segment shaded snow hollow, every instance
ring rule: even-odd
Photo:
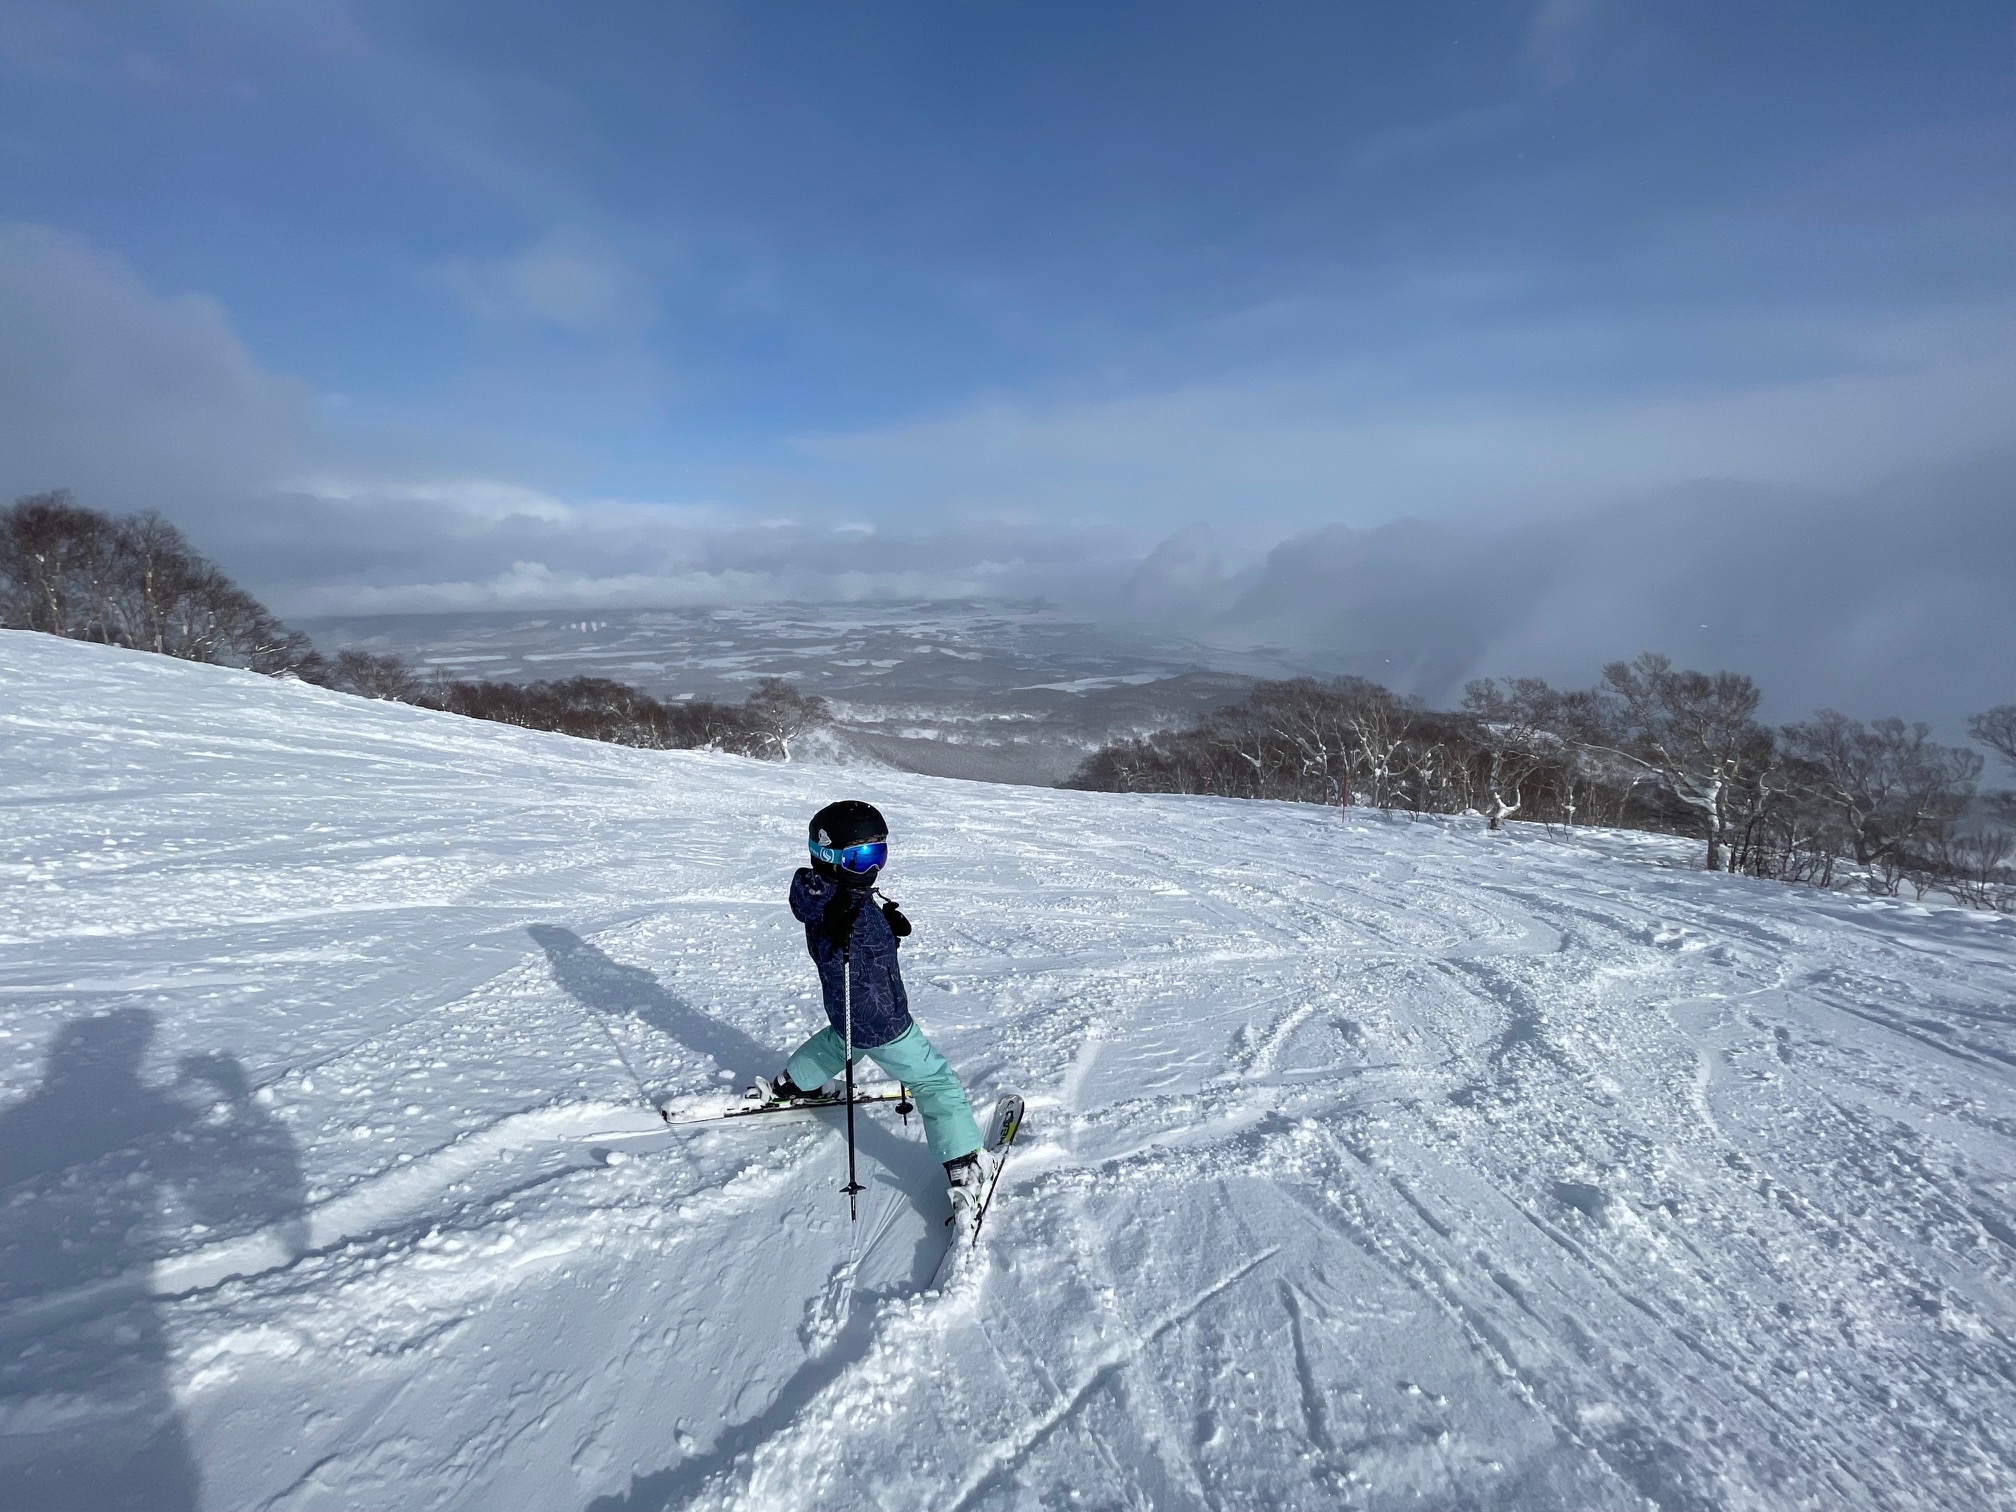
[[[260,1509],[1053,1508],[1970,1508],[2016,1503],[2016,928],[2009,919],[1700,875],[1687,847],[1650,837],[1354,816],[1289,805],[1055,792],[611,748],[18,632],[0,637],[0,1508]],[[817,1017],[800,936],[781,901],[810,809],[845,790],[882,804],[896,828],[889,888],[919,924],[905,961],[917,1013],[978,1094],[1026,1090],[1032,1120],[981,1248],[942,1295],[925,1292],[943,1247],[941,1176],[917,1136],[883,1108],[863,1113],[864,1212],[848,1224],[833,1116],[665,1134],[649,1108],[770,1070]]]

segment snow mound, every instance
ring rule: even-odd
[[[1657,838],[1353,816],[1285,805],[1071,793],[610,748],[41,636],[0,637],[0,1506],[46,1509],[483,1509],[1200,1507],[1969,1508],[2016,1504],[2016,930],[2002,918],[1706,876]],[[862,1113],[863,1215],[849,1224],[834,1114],[666,1130],[654,1105],[731,1091],[818,1022],[800,933],[781,903],[809,811],[844,790],[881,804],[896,827],[888,886],[919,926],[904,955],[916,1011],[976,1094],[1024,1090],[1031,1115],[980,1248],[934,1293],[947,1207],[929,1151],[885,1106]]]

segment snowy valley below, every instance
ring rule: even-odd
[[[1972,1509],[2016,1503],[2016,919],[1698,873],[1694,845],[1662,838],[1195,798],[1118,796],[604,746],[50,637],[0,631],[0,1508],[10,1512],[387,1512],[862,1508]],[[887,888],[918,926],[903,955],[913,1010],[984,1108],[1004,1088],[1027,1094],[1030,1118],[979,1246],[934,1290],[949,1208],[915,1120],[862,1110],[863,1210],[848,1223],[837,1113],[667,1131],[653,1108],[733,1095],[820,1021],[802,934],[782,902],[813,809],[840,795],[871,799],[894,825]]]
[[[606,611],[595,617],[499,612],[372,616],[303,621],[321,647],[397,656],[421,674],[523,683],[585,676],[620,681],[660,699],[744,698],[761,678],[775,677],[826,700],[833,722],[818,743],[830,757],[938,776],[1050,785],[1068,778],[1092,751],[1108,740],[1187,722],[1242,696],[1257,679],[1299,676],[1328,664],[1273,648],[1203,643],[1144,625],[1101,624],[1031,601],[965,600],[862,604],[784,604],[686,609]]]

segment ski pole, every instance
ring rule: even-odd
[[[843,1190],[850,1200],[850,1222],[858,1219],[857,1194],[863,1189],[856,1176],[854,1058],[852,1040],[851,985],[851,948],[843,951],[843,991],[845,1038],[845,1079],[848,1158],[848,1181]]]

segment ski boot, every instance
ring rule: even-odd
[[[984,1150],[976,1150],[945,1164],[953,1214],[949,1222],[958,1234],[970,1235],[995,1173],[996,1157]]]
[[[759,1076],[745,1094],[747,1099],[761,1106],[765,1106],[827,1100],[819,1089],[802,1089],[792,1082],[787,1073],[779,1073],[774,1079]]]

